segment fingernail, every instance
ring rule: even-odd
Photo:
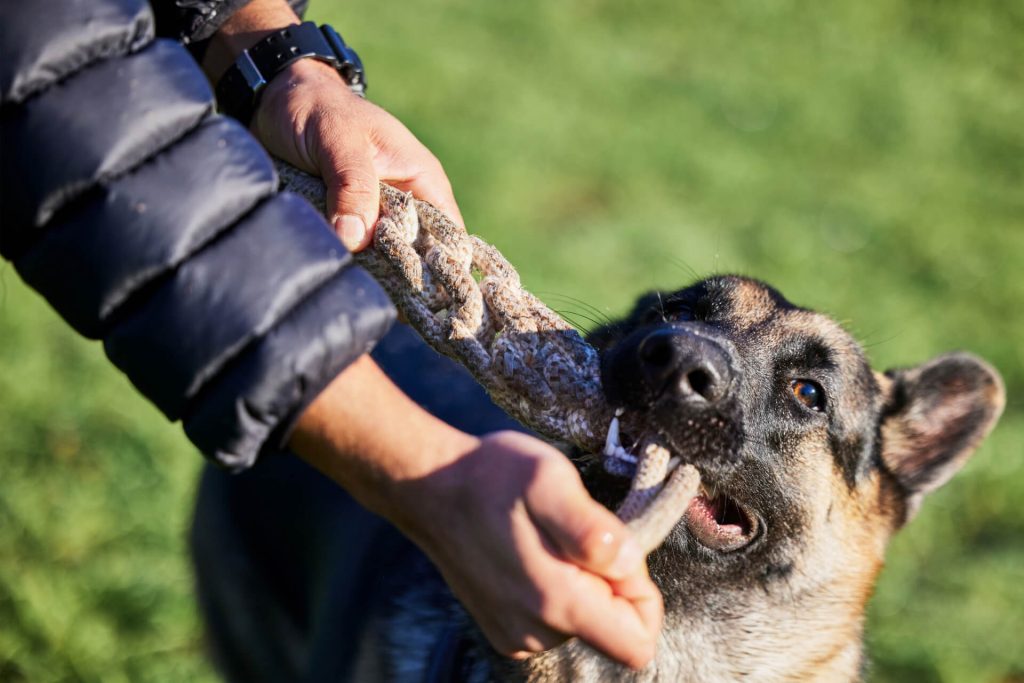
[[[362,219],[356,215],[346,214],[335,219],[334,224],[335,230],[347,248],[352,249],[358,248],[361,245],[366,233],[366,228]]]
[[[609,568],[609,575],[613,578],[622,578],[629,575],[635,571],[644,560],[644,555],[641,548],[633,538],[628,537],[621,545],[618,553]]]

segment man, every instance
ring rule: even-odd
[[[0,93],[3,97],[3,224],[0,251],[82,333],[103,339],[109,356],[171,419],[182,419],[189,435],[211,459],[238,470],[281,443],[343,487],[362,505],[389,520],[428,554],[499,653],[521,657],[577,636],[633,667],[651,659],[661,620],[661,602],[640,553],[616,518],[588,497],[575,471],[560,453],[534,438],[513,431],[473,437],[432,416],[403,394],[365,353],[394,315],[342,249],[326,248],[317,222],[269,190],[259,155],[221,159],[246,142],[207,110],[208,105],[173,47],[152,41],[149,9],[128,0],[82,3],[52,0],[8,5],[2,11]],[[315,59],[299,59],[272,77],[252,113],[251,129],[268,151],[326,180],[334,231],[353,252],[367,247],[377,215],[378,179],[411,191],[460,219],[448,182],[437,160],[395,118],[353,93],[335,69]],[[188,42],[213,81],[247,48],[300,20],[284,0],[180,2],[156,1],[157,32]],[[246,168],[245,183],[226,173],[192,189],[167,185],[150,194],[167,166],[191,159],[197,177],[204,163]],[[155,239],[170,240],[193,224],[177,215],[197,207],[217,216],[143,263],[157,247],[138,236],[148,224]],[[205,202],[231,203],[258,184],[262,189],[234,213]],[[241,277],[252,270],[252,258],[260,259],[260,280]],[[146,89],[149,80],[171,79],[173,87]],[[314,271],[321,274],[313,287],[303,278]],[[177,191],[173,207],[162,204]]]

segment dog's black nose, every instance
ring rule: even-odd
[[[732,375],[728,358],[724,350],[714,341],[697,336],[680,329],[660,329],[651,333],[641,341],[637,348],[640,363],[646,384],[655,396],[672,395],[679,399],[716,404],[726,396],[732,382]]]

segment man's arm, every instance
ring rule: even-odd
[[[307,172],[321,176],[327,187],[327,215],[339,236],[349,248],[356,252],[369,245],[379,209],[379,181],[386,182],[434,204],[460,224],[462,219],[449,182],[438,160],[403,124],[381,108],[351,92],[335,69],[317,60],[303,59],[292,64],[267,85],[252,123],[252,129],[270,153]],[[284,0],[254,0],[234,14],[212,38],[202,65],[214,83],[241,52],[268,34],[301,21]]]
[[[273,165],[257,141],[234,120],[214,115],[210,86],[189,52],[175,41],[154,38],[154,16],[145,0],[42,1],[33,3],[4,3],[0,13],[0,253],[81,335],[102,341],[109,358],[172,421],[180,420],[192,441],[211,459],[231,469],[245,469],[265,453],[279,450],[296,417],[339,372],[387,332],[395,313],[381,287],[352,260],[318,212],[297,196],[277,192]]]
[[[292,449],[352,493],[365,506],[392,521],[427,552],[499,652],[515,657],[550,648],[575,635],[630,666],[640,667],[652,657],[663,614],[660,595],[648,576],[642,555],[619,520],[589,497],[575,469],[561,453],[532,437],[509,433],[475,439],[429,416],[393,386],[369,358],[352,364],[303,414],[291,440]],[[399,122],[382,109],[354,95],[331,67],[305,58],[270,82],[254,117],[253,130],[270,152],[309,172],[323,176],[328,187],[328,210],[341,237],[355,251],[368,245],[378,212],[378,180],[383,180],[427,199],[461,221],[447,178],[435,157]],[[282,0],[255,0],[228,20],[213,38],[203,67],[214,80],[246,48],[266,35],[299,21]]]
[[[662,616],[661,596],[647,575],[644,559],[619,520],[589,497],[574,467],[561,453],[537,439],[516,432],[498,433],[479,439],[460,432],[423,411],[390,382],[367,356],[348,367],[317,399],[298,421],[289,445],[296,453],[340,484],[369,509],[393,522],[428,554],[499,653],[519,657],[555,646],[575,635],[614,658],[638,669],[652,658]]]

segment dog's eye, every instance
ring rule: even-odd
[[[820,385],[812,381],[803,379],[793,379],[790,384],[793,394],[799,402],[808,408],[819,412],[824,410],[825,402],[825,395],[823,390]]]

